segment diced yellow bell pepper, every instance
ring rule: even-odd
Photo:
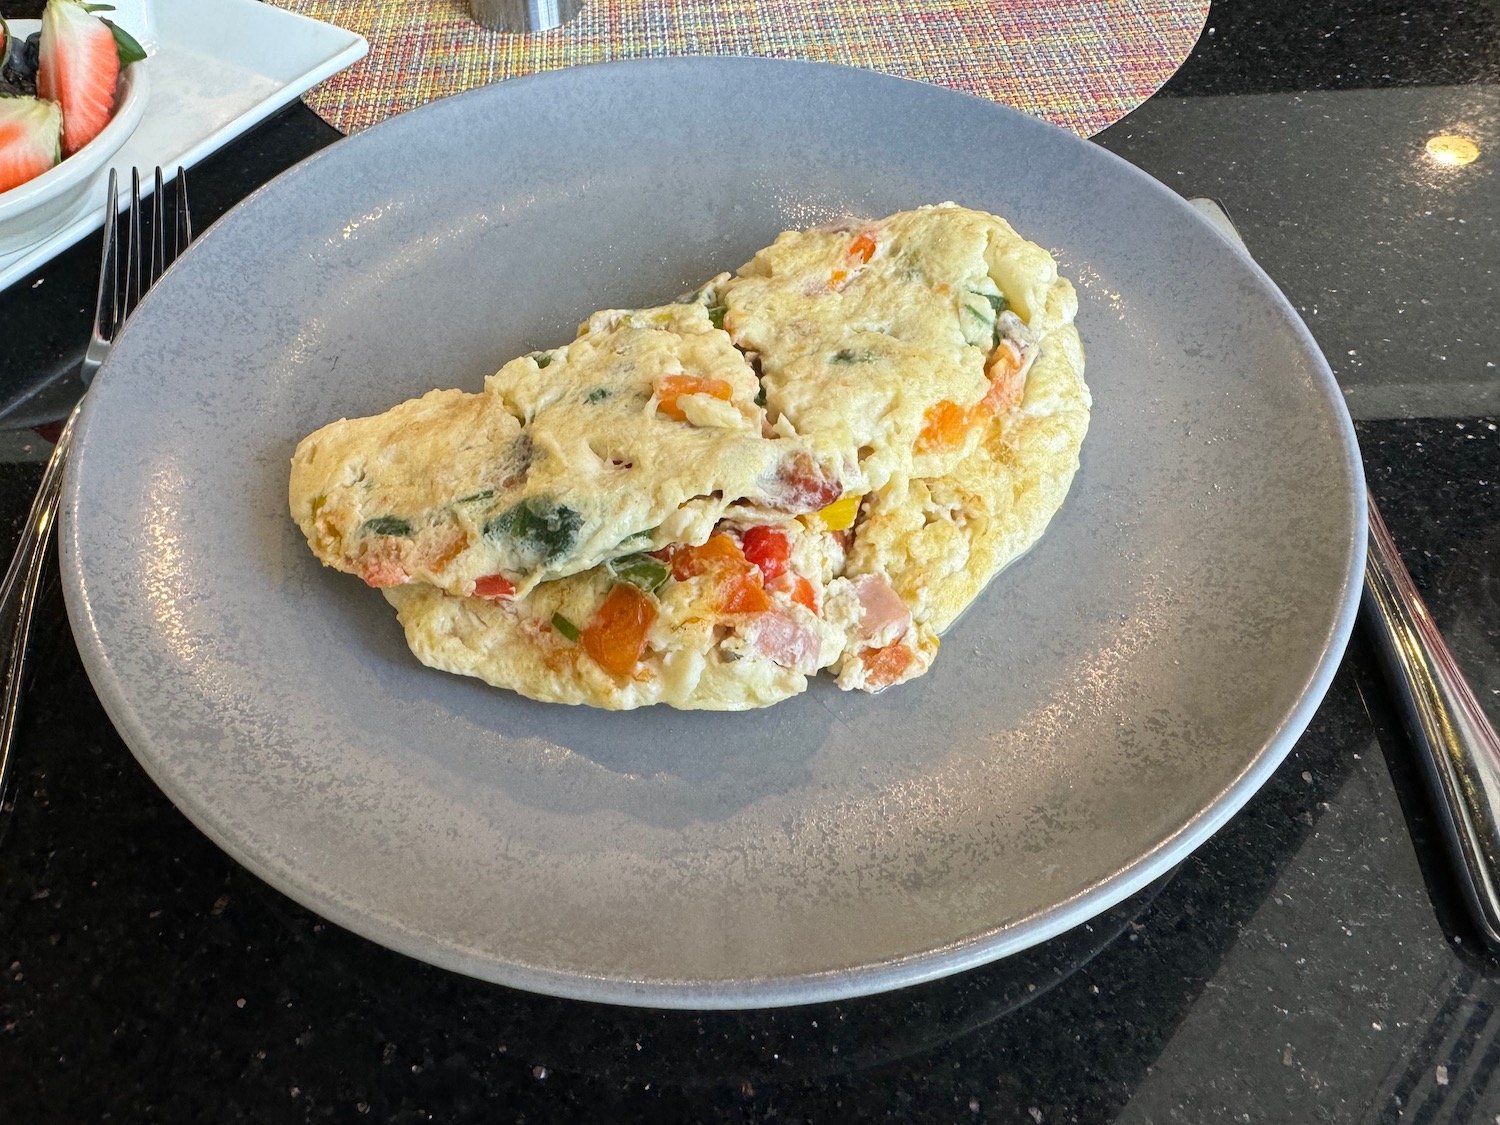
[[[863,494],[848,494],[816,513],[828,530],[836,531],[848,529],[855,521]]]

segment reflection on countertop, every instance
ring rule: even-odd
[[[1500,175],[1500,87],[1472,85],[1152,100],[1095,139],[1187,196],[1206,196],[1222,202],[1255,257],[1303,317],[1328,358],[1355,418],[1462,417],[1500,410]],[[1443,135],[1469,142],[1480,155],[1466,164],[1434,160],[1427,143]]]
[[[888,996],[768,1014],[640,1012],[518,994],[420,965],[326,924],[239,868],[184,819],[133,762],[90,688],[54,590],[43,606],[9,828],[0,844],[0,1110],[8,1125],[59,1120],[571,1120],[1013,1122],[1488,1122],[1500,1120],[1500,964],[1473,941],[1443,863],[1440,842],[1371,657],[1358,633],[1325,701],[1290,757],[1242,812],[1141,901],[1008,962]],[[1195,54],[1159,95],[1097,139],[1186,195],[1221,199],[1257,259],[1310,325],[1348,396],[1371,485],[1418,584],[1493,720],[1500,721],[1500,218],[1500,7],[1463,0],[1400,6],[1370,0],[1215,4]],[[0,295],[0,402],[72,369],[89,329],[95,248],[87,239],[36,278]],[[199,167],[194,210],[212,218],[273,173],[335,139],[313,115],[294,106]],[[26,425],[0,445],[0,512],[12,541],[38,477],[45,444]]]

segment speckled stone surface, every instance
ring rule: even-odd
[[[0,1106],[6,1121],[576,1120],[1142,1122],[1491,1122],[1500,1111],[1500,976],[1458,912],[1425,805],[1376,669],[1358,636],[1307,734],[1261,792],[1167,881],[1110,916],[1007,962],[884,997],[768,1013],[653,1013],[538,998],[425,968],[320,921],[250,876],[199,834],[140,772],[97,705],[55,598],[44,609],[7,833],[0,850]],[[1214,5],[1205,39],[1172,84],[1099,141],[1185,193],[1222,199],[1260,262],[1302,310],[1350,397],[1373,493],[1492,718],[1500,718],[1500,576],[1494,398],[1500,352],[1495,316],[1497,193],[1481,189],[1500,144],[1490,106],[1500,74],[1494,5],[1445,2],[1421,8],[1329,3]],[[87,332],[94,251],[81,247],[0,297],[0,386],[9,395],[62,363]],[[305,111],[290,110],[205,164],[193,184],[208,215],[332,137]],[[1421,156],[1386,157],[1420,108],[1442,129],[1470,127],[1483,155],[1441,190],[1413,184]],[[24,464],[0,472],[0,511],[11,528],[24,510],[37,467]],[[1448,378],[1442,355],[1473,358],[1472,377]],[[1377,386],[1386,405],[1357,406]]]

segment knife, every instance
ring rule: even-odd
[[[1491,947],[1500,947],[1500,740],[1423,602],[1371,495],[1367,490],[1369,539],[1360,619],[1372,641],[1438,812],[1454,871],[1480,934]],[[1201,198],[1188,201],[1248,257],[1248,249],[1220,203]]]

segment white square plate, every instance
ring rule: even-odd
[[[368,42],[357,34],[251,0],[155,0],[153,29],[156,41],[146,64],[151,69],[151,94],[143,120],[111,164],[126,177],[133,166],[148,172],[158,166],[170,175],[201,160],[323,80],[365,56]],[[93,208],[63,224],[51,237],[0,259],[0,290],[5,288],[103,224],[105,183],[110,165],[99,171]]]

